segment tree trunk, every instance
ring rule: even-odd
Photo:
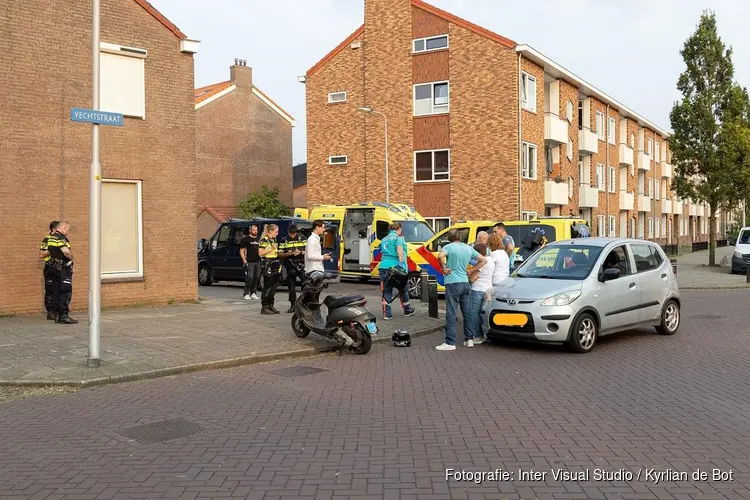
[[[710,204],[709,231],[709,266],[711,267],[715,266],[716,256],[716,207],[712,204]]]

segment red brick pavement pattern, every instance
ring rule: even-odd
[[[369,356],[337,356],[333,355],[79,391],[75,394],[0,402],[0,496],[4,499],[150,499],[159,498],[342,499],[667,499],[750,498],[750,368],[746,360],[750,339],[742,310],[750,298],[747,291],[685,292],[683,327],[676,336],[663,337],[651,332],[632,332],[604,339],[590,355],[573,355],[554,348],[485,345],[446,353],[433,350],[441,334],[417,339],[411,348],[375,347]],[[487,471],[496,469],[549,471],[553,469],[628,471],[651,468],[661,471],[732,470],[734,482],[674,482],[636,481],[606,482],[555,482],[548,473],[547,481],[464,483],[445,480],[445,468]],[[204,433],[155,445],[128,442],[116,429],[180,416],[209,428]],[[329,370],[308,377],[284,378],[268,372],[295,363]]]

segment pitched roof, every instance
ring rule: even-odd
[[[292,170],[293,178],[293,189],[307,184],[307,164],[306,162],[294,166]]]
[[[226,82],[221,82],[195,89],[195,104],[198,104],[223,91],[227,89],[233,85],[233,82],[229,81],[224,81]]]
[[[422,0],[411,0],[412,6],[419,8],[448,21],[501,44],[509,48],[514,48],[516,44],[511,40],[441,9],[427,3]],[[311,75],[335,56],[364,32],[365,25],[363,24],[341,43],[337,46],[307,71],[307,76]]]
[[[180,39],[187,39],[187,37],[177,26],[172,23],[162,14],[156,9],[146,0],[135,0],[136,4],[137,3],[172,32],[174,34]]]
[[[275,110],[285,118],[289,120],[292,124],[295,120],[292,116],[274,101],[266,94],[260,90],[257,86],[253,85],[253,90],[261,99],[266,101],[272,108],[276,108]]]
[[[198,216],[200,216],[204,211],[207,212],[219,222],[222,223],[227,221],[232,218],[238,218],[238,213],[236,207],[215,207],[203,206],[199,211]]]

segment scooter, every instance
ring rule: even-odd
[[[298,338],[305,338],[312,331],[326,338],[340,343],[339,355],[347,348],[357,354],[365,354],[369,352],[372,346],[372,335],[377,334],[376,317],[365,307],[366,301],[364,295],[350,295],[346,296],[328,295],[321,304],[319,300],[321,291],[328,286],[325,281],[333,279],[333,275],[327,272],[313,271],[303,285],[303,289],[296,301],[291,322],[292,329]],[[328,311],[327,317],[323,317],[321,311],[321,305],[325,305]]]

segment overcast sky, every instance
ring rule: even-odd
[[[678,94],[674,85],[684,66],[679,52],[685,40],[694,30],[704,9],[713,9],[717,15],[720,37],[734,49],[735,76],[743,86],[750,86],[750,2],[746,0],[544,0],[427,0],[434,5],[505,36],[521,44],[528,44],[661,127],[670,130],[669,113]],[[234,58],[246,59],[253,70],[254,83],[293,116],[297,121],[294,133],[294,163],[306,161],[305,128],[305,87],[296,79],[363,23],[364,0],[153,0],[149,1],[191,38],[201,41],[195,61],[196,87],[227,80]]]

